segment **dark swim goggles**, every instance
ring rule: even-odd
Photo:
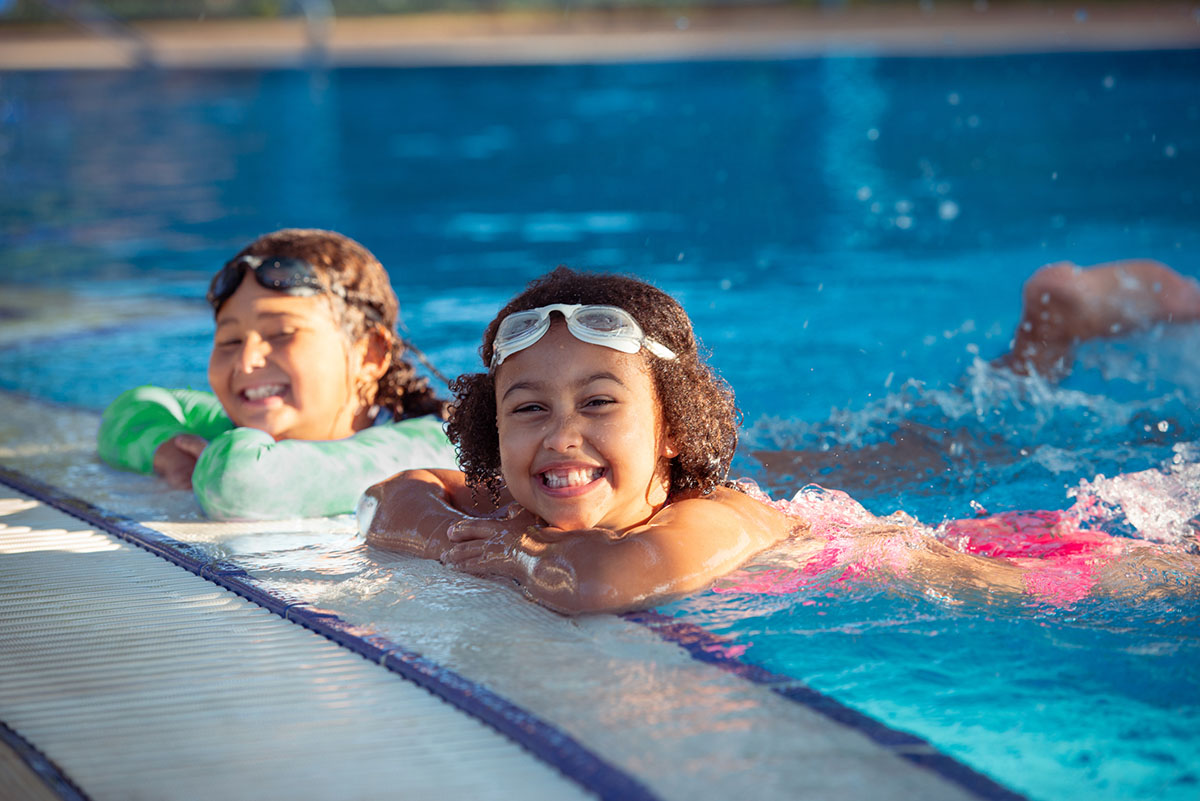
[[[490,369],[495,370],[510,356],[533,345],[541,339],[551,326],[550,313],[556,311],[563,315],[570,333],[581,341],[632,354],[644,347],[652,354],[660,358],[670,360],[677,356],[673,351],[645,334],[632,315],[619,307],[606,305],[551,304],[533,309],[515,312],[505,317],[498,326],[494,342]]]
[[[247,270],[251,270],[257,281],[262,287],[294,296],[310,296],[325,292],[330,292],[361,309],[368,318],[377,323],[382,321],[382,314],[369,303],[354,303],[344,288],[335,284],[327,286],[322,283],[315,267],[305,259],[271,257],[264,259],[251,255],[244,255],[226,266],[213,278],[206,299],[216,312],[234,293],[240,285]]]

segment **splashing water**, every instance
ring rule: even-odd
[[[976,358],[956,388],[932,388],[914,379],[900,383],[894,391],[855,409],[835,409],[821,422],[808,422],[763,416],[744,432],[743,441],[750,458],[742,458],[737,466],[777,496],[788,495],[810,481],[847,491],[874,512],[885,514],[901,508],[933,526],[945,519],[969,516],[974,502],[996,511],[1063,507],[1068,489],[1086,481],[1154,469],[1173,478],[1155,478],[1160,493],[1178,495],[1179,509],[1169,514],[1186,522],[1196,511],[1184,515],[1199,479],[1185,464],[1198,462],[1192,442],[1200,441],[1200,416],[1195,412],[1200,394],[1190,385],[1200,363],[1200,347],[1165,358],[1158,340],[1104,343],[1092,348],[1093,358],[1109,365],[1134,348],[1146,347],[1158,357],[1142,359],[1136,369],[1125,361],[1119,381],[1084,366],[1060,386],[1036,376],[1022,377]],[[1153,526],[1130,492],[1149,491],[1149,479],[1110,479],[1103,490],[1115,501],[1123,485],[1122,505],[1135,509],[1136,526]],[[1200,343],[1200,329],[1181,333],[1183,341]],[[1168,360],[1175,366],[1158,373]]]
[[[1098,474],[1094,480],[1081,480],[1079,486],[1067,492],[1076,499],[1071,511],[1082,525],[1089,525],[1158,542],[1194,545],[1200,532],[1200,463],[1187,459],[1195,459],[1196,443],[1176,444],[1174,458],[1161,470],[1147,470],[1108,478]]]

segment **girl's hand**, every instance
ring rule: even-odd
[[[443,554],[442,562],[464,572],[482,576],[514,576],[513,556],[522,537],[523,533],[511,531],[498,532],[488,539],[471,539],[459,541]]]
[[[467,517],[448,526],[447,535],[450,542],[455,544],[488,539],[512,532],[520,533],[532,527],[536,527],[538,522],[535,516],[516,503],[511,503],[489,515]]]
[[[208,443],[204,438],[191,434],[178,434],[165,441],[156,449],[153,460],[153,469],[155,473],[165,479],[173,489],[190,489],[192,485],[192,475],[198,460]]]
[[[555,585],[574,582],[574,573],[570,565],[552,555],[557,544],[585,540],[596,543],[620,541],[625,535],[606,529],[592,529],[569,531],[541,525],[534,515],[513,504],[516,508],[504,520],[474,519],[461,521],[450,527],[449,538],[453,545],[442,555],[442,562],[459,570],[476,575],[505,577],[518,581],[526,591],[548,582]]]
[[[644,524],[621,532],[603,529],[561,530],[537,525],[520,528],[521,516],[510,521],[480,520],[456,522],[457,532],[441,561],[467,573],[513,579],[531,599],[561,613],[616,612],[645,607],[708,586],[714,579],[741,565],[750,556],[789,536],[798,523],[765,504],[732,489],[719,487],[707,495],[683,494]]]
[[[369,488],[359,503],[357,512],[359,528],[368,545],[423,558],[439,559],[456,546],[451,534],[466,541],[489,537],[495,533],[495,529],[472,529],[472,523],[512,528],[521,509],[514,505],[498,508],[489,502],[481,502],[465,483],[465,477],[460,471],[420,469],[402,472]]]

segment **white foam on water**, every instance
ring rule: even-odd
[[[1068,495],[1076,499],[1075,509],[1092,522],[1125,519],[1140,538],[1159,542],[1176,543],[1194,542],[1200,534],[1200,462],[1185,461],[1184,453],[1195,454],[1197,442],[1177,445],[1175,457],[1160,469],[1153,469],[1107,477],[1099,474],[1092,480],[1081,480],[1078,487],[1069,490]]]

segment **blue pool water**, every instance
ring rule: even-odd
[[[846,488],[877,514],[902,509],[929,523],[971,515],[973,502],[992,510],[1069,507],[1068,490],[1099,476],[1200,462],[1200,331],[1186,327],[1085,348],[1078,371],[1060,387],[1011,380],[985,366],[1005,349],[1018,316],[1020,284],[1041,263],[1147,256],[1200,278],[1200,51],[943,59],[833,58],[772,62],[454,69],[0,74],[0,283],[67,288],[101,299],[182,300],[193,311],[97,335],[28,340],[0,351],[0,387],[96,409],[138,382],[203,387],[211,321],[201,298],[212,271],[255,234],[282,226],[333,227],[361,240],[390,268],[411,336],[447,374],[475,368],[481,327],[523,282],[558,263],[636,272],[680,297],[745,411],[746,431],[737,469],[783,494],[810,480]],[[1194,601],[1087,602],[1063,609],[951,606],[907,590],[837,586],[786,596],[697,595],[667,609],[745,646],[744,660],[794,676],[898,728],[910,730],[1015,789],[1039,799],[1194,799],[1200,787],[1200,610]],[[885,442],[896,430],[918,431],[941,460],[927,476],[873,467],[811,476],[769,477],[751,454],[755,449],[853,449]]]

